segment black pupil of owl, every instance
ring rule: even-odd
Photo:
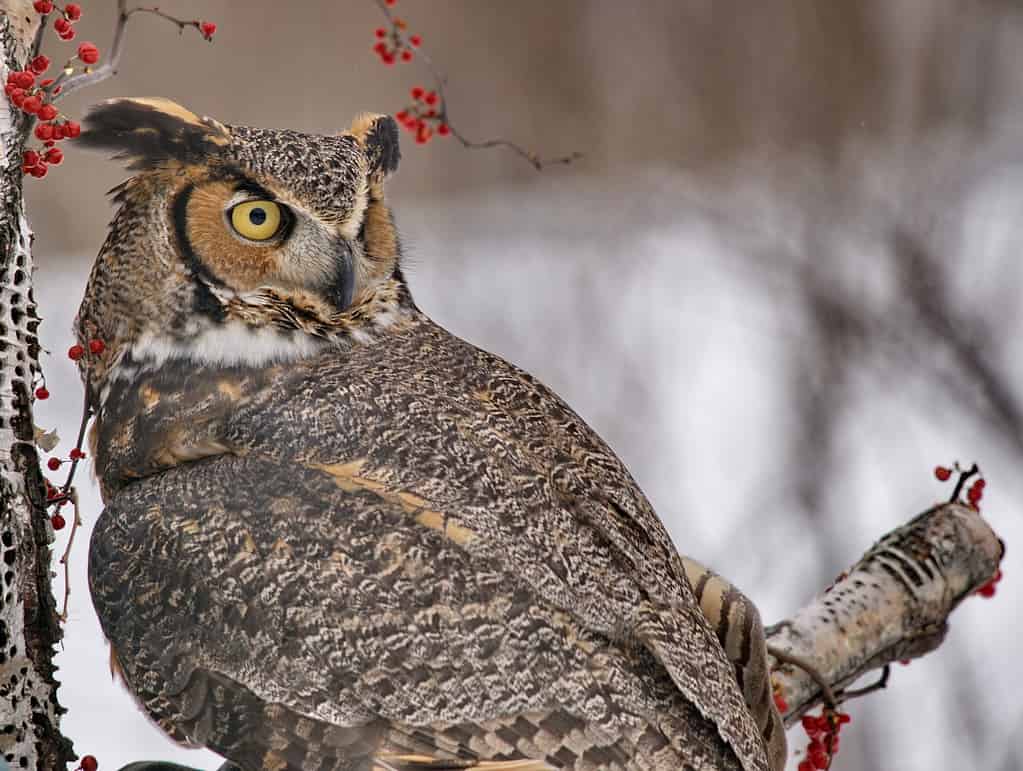
[[[262,225],[267,220],[267,212],[262,208],[256,207],[249,210],[249,218],[251,223],[256,226]]]

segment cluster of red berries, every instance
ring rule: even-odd
[[[82,13],[81,5],[75,3],[68,3],[63,7],[59,16],[54,20],[53,27],[58,36],[64,40],[72,40],[76,34],[72,24],[81,19]],[[50,0],[35,0],[33,6],[38,13],[46,16],[55,10],[55,4]]]
[[[79,136],[82,129],[78,123],[70,120],[58,121],[58,111],[54,105],[47,101],[61,92],[59,84],[51,89],[55,82],[52,78],[38,80],[50,67],[50,59],[44,55],[38,55],[30,61],[26,70],[9,73],[5,87],[5,92],[11,102],[24,113],[35,116],[39,121],[34,130],[34,136],[44,144],[40,149],[26,149],[23,154],[22,163],[23,173],[39,178],[45,177],[49,166],[61,163],[64,157],[63,151],[54,146],[58,141]],[[77,57],[84,63],[95,63],[99,57],[99,51],[93,43],[84,42],[79,47]]]
[[[848,714],[826,709],[819,716],[805,715],[800,721],[810,740],[806,752],[806,757],[798,764],[798,771],[813,771],[830,768],[832,760],[839,750],[839,733],[841,726],[851,722],[851,718]]]
[[[999,568],[991,579],[977,590],[978,595],[984,598],[992,598],[996,593],[996,586],[1002,579],[1003,575],[1001,569]]]
[[[67,503],[69,498],[56,487],[47,479],[44,478],[46,493],[46,497],[47,505],[57,506],[57,510],[50,516],[50,521],[52,528],[56,531],[63,529],[66,525],[66,520],[60,513],[59,509]]]
[[[971,507],[975,509],[979,509],[979,504],[983,496],[984,490],[986,486],[986,480],[982,478],[977,478],[970,486],[967,490],[967,500]],[[942,466],[937,466],[934,471],[935,476],[940,482],[948,481],[954,471],[960,471],[957,464],[954,469]]]
[[[396,113],[395,117],[408,131],[414,133],[417,143],[424,144],[430,140],[434,134],[441,136],[446,136],[450,134],[450,128],[445,119],[438,95],[435,91],[428,91],[420,86],[416,86],[411,89],[412,104]]]
[[[398,60],[409,63],[414,57],[414,49],[418,48],[422,42],[421,36],[416,34],[406,35],[407,24],[402,18],[394,18],[389,29],[381,26],[375,30],[376,43],[374,44],[373,49],[383,63],[390,66]]]
[[[51,457],[48,461],[47,465],[50,470],[57,471],[64,462],[71,462],[84,459],[86,455],[80,448],[76,447],[70,451],[68,460],[66,461],[56,457]]]
[[[68,349],[68,357],[73,361],[79,361],[85,354],[85,348],[79,344],[75,344]],[[99,339],[93,339],[88,342],[88,349],[90,353],[97,355],[102,354],[105,349],[105,343]]]

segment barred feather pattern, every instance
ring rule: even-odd
[[[117,382],[93,434],[98,470],[109,503],[95,529],[90,554],[90,585],[97,610],[133,693],[172,736],[211,747],[246,769],[368,769],[376,756],[415,754],[475,761],[531,759],[569,769],[767,769],[763,741],[713,629],[699,607],[671,541],[636,484],[606,445],[555,395],[524,372],[457,339],[416,312],[367,343],[274,368],[196,368],[191,362],[171,362]]]

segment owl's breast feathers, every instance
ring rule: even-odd
[[[209,367],[180,359],[116,382],[117,398],[108,400],[95,434],[97,467],[109,505],[94,531],[89,576],[96,607],[133,689],[152,714],[175,734],[262,764],[297,731],[317,734],[304,743],[322,757],[356,757],[383,748],[480,758],[546,757],[550,763],[609,768],[719,768],[725,741],[745,771],[768,768],[763,742],[737,688],[733,670],[693,596],[674,546],[638,486],[608,447],[553,393],[521,370],[454,337],[416,312],[369,342],[270,367]],[[282,758],[280,768],[312,768],[310,756]]]

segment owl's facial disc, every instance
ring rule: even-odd
[[[343,311],[350,305],[355,290],[352,246],[335,225],[322,220],[296,199],[287,200],[248,180],[216,179],[185,186],[177,196],[174,206],[175,230],[192,273],[200,280],[244,294],[266,287],[301,292],[326,303],[332,311]]]

